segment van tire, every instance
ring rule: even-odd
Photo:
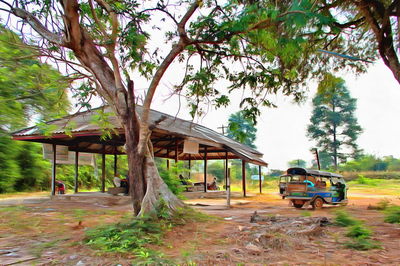
[[[312,205],[313,209],[321,209],[323,206],[324,202],[322,198],[318,197],[317,198],[316,197],[312,203]]]

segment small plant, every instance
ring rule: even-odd
[[[351,240],[344,243],[345,247],[354,249],[359,250],[366,250],[380,248],[380,245],[370,240],[371,234],[372,236],[372,231],[365,226],[361,221],[353,218],[346,212],[342,211],[338,211],[336,214],[335,221],[336,225],[345,227],[349,227],[347,231],[346,236],[351,238]]]
[[[386,199],[384,199],[380,201],[377,204],[377,209],[380,210],[384,210],[386,209],[391,205],[390,200]]]
[[[370,237],[372,233],[372,231],[365,227],[363,224],[359,223],[358,224],[351,226],[348,231],[346,235],[347,236],[353,238],[362,238],[366,239]]]
[[[400,222],[400,206],[391,206],[385,209],[385,217],[384,221],[390,223],[395,223],[399,224]]]
[[[344,227],[351,226],[353,226],[359,223],[360,222],[350,216],[347,212],[343,211],[338,211],[336,212],[335,223],[336,225]]]
[[[360,238],[356,238],[351,241],[348,241],[344,243],[345,247],[357,250],[364,250],[377,249],[381,248],[381,246],[375,242],[375,243],[370,240],[371,239]]]

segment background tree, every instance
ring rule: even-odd
[[[260,112],[259,107],[273,105],[266,95],[280,91],[286,95],[292,95],[297,101],[303,97],[303,91],[299,85],[303,85],[310,77],[314,77],[321,72],[321,66],[328,67],[328,63],[320,61],[323,57],[317,50],[331,43],[342,42],[346,39],[332,38],[334,18],[325,16],[314,2],[306,0],[296,1],[239,1],[235,0],[223,1],[136,1],[125,0],[115,1],[93,0],[84,1],[70,0],[56,1],[40,0],[27,2],[21,0],[10,3],[0,0],[5,5],[1,10],[21,19],[23,23],[13,25],[26,35],[23,26],[29,25],[37,34],[31,38],[47,58],[66,64],[68,73],[85,79],[86,83],[112,107],[124,127],[133,205],[135,214],[148,212],[153,209],[161,196],[172,210],[182,204],[170,191],[157,173],[149,139],[153,127],[162,121],[149,122],[150,107],[161,79],[173,63],[181,63],[185,69],[181,83],[176,86],[176,93],[187,98],[193,116],[203,113],[202,103],[213,104],[218,107],[229,104],[229,95],[217,89],[214,82],[224,79],[231,84],[229,90],[240,89],[244,91],[241,106],[254,120]],[[143,112],[139,120],[135,110],[136,98],[131,76],[140,77],[149,80],[143,98]],[[344,62],[339,67],[350,65],[363,69],[362,63]],[[349,47],[341,43],[336,50],[344,50]],[[165,35],[164,45],[160,45],[160,35]],[[359,42],[349,44],[353,47],[358,46]],[[9,19],[10,24],[16,19]]]
[[[358,125],[357,120],[354,115],[356,108],[356,99],[351,97],[343,79],[336,77],[331,74],[326,74],[324,78],[319,84],[317,93],[312,102],[313,106],[312,116],[310,120],[310,124],[307,129],[308,136],[311,140],[315,140],[319,149],[329,155],[336,170],[339,160],[345,161],[348,158],[355,158],[360,152],[356,143],[357,137],[362,131],[361,127]]]
[[[256,148],[255,144],[254,144],[256,137],[257,130],[254,122],[251,118],[247,117],[244,111],[240,111],[233,114],[231,114],[228,120],[228,124],[227,135],[228,137],[246,145],[253,148]]]
[[[37,121],[50,119],[65,114],[69,108],[69,102],[65,91],[69,82],[56,70],[49,65],[38,61],[38,52],[23,43],[17,35],[1,26],[0,28],[0,153],[0,193],[14,191],[40,189],[48,187],[49,163],[42,159],[41,145],[34,143],[13,142],[8,135],[11,131],[27,126],[33,119]]]
[[[294,159],[296,160],[292,160],[288,162],[288,167],[297,167],[306,168],[306,166],[307,164],[305,160],[299,159]]]

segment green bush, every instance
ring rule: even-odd
[[[347,212],[343,211],[338,211],[336,212],[335,223],[336,225],[344,227],[357,225],[359,222],[359,221],[351,217],[350,216]]]
[[[346,236],[353,238],[365,238],[365,239],[370,237],[372,233],[372,231],[365,227],[363,224],[359,223],[349,227],[347,234],[346,232]]]
[[[384,221],[390,223],[400,223],[400,206],[391,206],[387,208],[386,207],[385,213],[385,217]]]

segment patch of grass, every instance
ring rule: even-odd
[[[375,241],[369,240],[373,232],[364,225],[361,221],[354,218],[350,216],[347,212],[343,211],[337,211],[335,219],[335,224],[339,226],[348,227],[346,236],[352,239],[344,243],[345,247],[358,250],[366,250],[380,248],[382,247]]]
[[[345,247],[357,250],[364,250],[377,249],[381,248],[381,246],[375,242],[373,242],[369,239],[361,238],[357,238],[350,241],[348,241],[344,243]]]
[[[353,238],[362,238],[366,239],[371,237],[372,231],[364,226],[363,224],[359,223],[350,227],[349,226],[348,233],[347,231],[346,236]]]
[[[400,206],[390,206],[385,209],[385,217],[384,221],[390,223],[395,223],[400,224]]]
[[[365,175],[358,175],[358,177],[355,181],[356,183],[366,185],[372,186],[376,186],[381,183],[381,180],[369,178],[364,176]]]
[[[338,211],[336,212],[335,223],[336,225],[344,227],[351,226],[353,226],[359,223],[359,221],[351,217],[347,212],[343,211]]]
[[[133,218],[131,217],[125,217],[118,223],[105,225],[86,231],[86,235],[84,242],[91,247],[100,251],[100,253],[126,253],[135,254],[136,258],[133,265],[153,265],[168,264],[162,254],[154,251],[147,247],[150,245],[159,245],[163,244],[162,239],[164,233],[172,229],[174,226],[183,225],[190,222],[205,222],[214,218],[198,212],[191,208],[182,208],[172,213],[166,207],[166,203],[160,200],[155,212],[147,216]]]
[[[132,261],[132,265],[172,265],[172,262],[166,259],[162,253],[155,251],[154,251],[147,249],[142,249],[144,250],[140,250],[135,253],[136,259]]]

